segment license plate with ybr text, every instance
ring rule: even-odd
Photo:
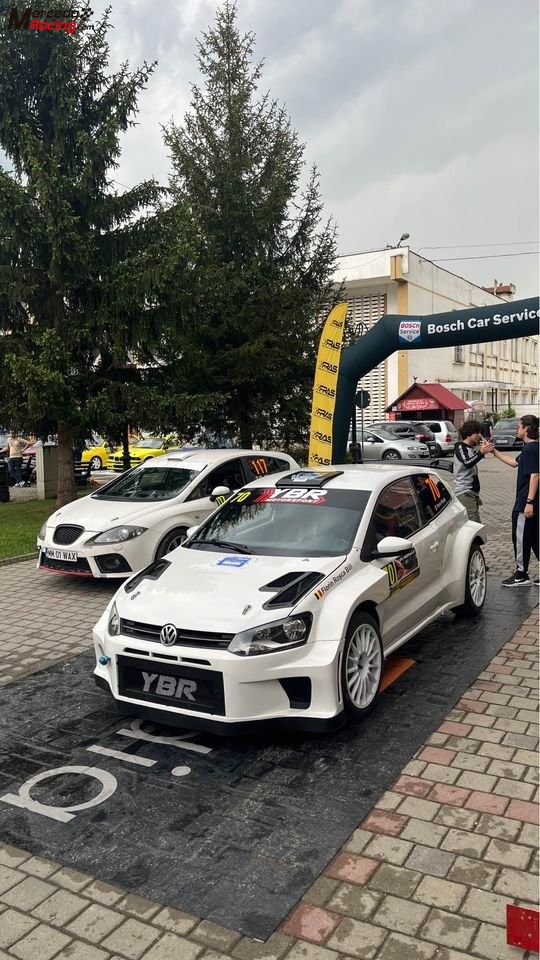
[[[70,551],[57,549],[45,548],[44,553],[47,559],[55,560],[73,562],[77,562],[78,557],[76,551]]]

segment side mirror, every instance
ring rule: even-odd
[[[228,486],[223,485],[219,485],[214,488],[209,498],[211,502],[220,502],[217,498],[226,498],[230,496],[231,492]]]
[[[200,525],[194,525],[187,529],[187,538],[191,538],[197,531],[198,530]]]
[[[412,545],[409,540],[401,537],[387,536],[382,539],[372,553],[372,559],[377,559],[383,557],[392,557],[401,555],[408,552],[412,549]]]

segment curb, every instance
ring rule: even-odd
[[[0,559],[0,567],[28,561],[37,559],[37,551],[34,553],[15,557]]]

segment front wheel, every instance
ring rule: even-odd
[[[380,687],[384,663],[383,650],[378,624],[371,615],[364,611],[360,611],[353,616],[350,622],[343,651],[341,667],[341,684],[345,710],[350,720],[358,720],[365,716],[372,708]]]
[[[487,592],[487,575],[485,559],[480,545],[476,542],[471,548],[468,558],[465,581],[465,600],[463,604],[454,609],[454,613],[462,617],[471,618],[479,615],[484,605]]]
[[[91,459],[91,470],[96,471],[101,470],[102,468],[102,462],[100,457],[98,456],[93,456]]]
[[[183,543],[187,536],[187,528],[175,528],[168,533],[161,541],[156,552],[156,560],[160,560],[167,554]]]
[[[401,458],[400,454],[394,450],[388,450],[383,454],[382,459],[385,460],[400,460]]]

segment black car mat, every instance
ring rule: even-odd
[[[383,693],[369,719],[330,735],[289,734],[220,738],[198,733],[172,744],[133,739],[143,731],[178,738],[185,731],[141,725],[118,716],[109,696],[92,683],[94,655],[92,651],[0,688],[0,839],[148,898],[213,921],[252,937],[266,939],[316,878],[422,744],[536,605],[537,590],[503,590],[493,581],[482,617],[472,621],[443,616],[399,651],[416,663]],[[20,788],[23,799],[62,808],[63,822],[16,804]],[[29,788],[25,781],[48,770],[67,766],[96,768],[101,779],[74,770],[45,778]],[[156,763],[147,767],[124,761],[125,754]],[[97,799],[96,805],[69,811],[64,810]],[[117,733],[128,728],[131,738]]]

